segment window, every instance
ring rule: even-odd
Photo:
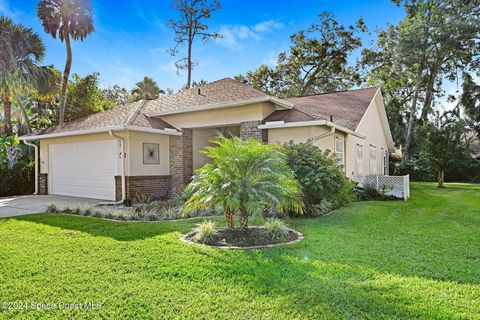
[[[382,149],[382,172],[384,175],[388,175],[388,156],[387,151],[383,150],[383,147]]]
[[[344,152],[344,139],[337,137],[335,139],[335,152],[338,160],[341,165],[344,165],[345,161]]]
[[[363,173],[363,146],[358,144],[356,146],[356,174],[358,175],[362,175]]]
[[[370,174],[377,174],[377,156],[376,147],[371,145],[370,148]]]

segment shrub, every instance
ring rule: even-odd
[[[148,203],[152,202],[152,199],[150,195],[141,193],[136,193],[133,198],[132,201],[134,203]]]
[[[216,229],[216,223],[210,220],[204,220],[203,222],[197,225],[197,226],[194,230],[195,232],[194,241],[198,242],[205,243],[212,240],[214,236],[218,233]]]
[[[103,215],[101,211],[97,210],[95,210],[92,215],[93,217],[97,217],[98,218],[102,217],[102,215]]]
[[[287,226],[282,220],[275,218],[270,218],[265,221],[264,226],[267,231],[272,239],[283,239],[287,238],[289,234],[289,230]]]
[[[71,210],[71,214],[75,214],[77,215],[81,214],[81,210],[80,207],[73,207]]]
[[[71,214],[72,212],[72,208],[71,208],[68,206],[64,207],[64,208],[62,212],[66,214]]]
[[[46,209],[45,212],[46,213],[58,213],[59,211],[55,204],[49,204]]]
[[[290,210],[302,214],[304,205],[301,196],[301,187],[286,162],[286,158],[281,147],[273,144],[263,144],[254,138],[244,141],[237,137],[229,138],[220,136],[211,140],[213,146],[205,148],[202,153],[212,160],[197,170],[185,193],[192,195],[185,204],[184,214],[201,209],[208,210],[221,205],[229,228],[234,229],[233,213],[238,211],[240,216],[240,224],[242,229],[247,229],[250,215],[261,215],[267,207],[272,206],[278,211],[285,211]]]
[[[322,201],[327,201],[332,204],[332,209],[340,207],[351,201],[353,197],[353,192],[354,184],[347,179],[343,170],[336,157],[328,151],[323,151],[309,142],[297,144],[290,142],[283,145],[287,156],[287,162],[294,172],[295,176],[301,185],[307,210],[307,214],[313,215],[316,210],[315,206],[321,205]]]
[[[115,219],[115,215],[112,212],[108,211],[104,213],[103,216],[104,218],[109,219]]]
[[[92,214],[92,210],[91,208],[87,208],[83,211],[83,215],[86,216],[90,216]]]
[[[127,198],[126,200],[125,198],[123,202],[126,207],[131,207],[132,205],[132,200]]]

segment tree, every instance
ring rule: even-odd
[[[465,72],[463,76],[464,81],[462,85],[463,92],[460,101],[460,105],[464,108],[465,114],[467,117],[467,122],[476,133],[479,138],[480,136],[480,85],[476,84],[471,75]]]
[[[51,83],[54,79],[48,68],[39,66],[44,56],[45,48],[42,41],[39,36],[30,29],[25,27],[20,24],[15,24],[11,19],[4,17],[0,17],[0,46],[3,50],[0,50],[0,97],[4,107],[5,134],[9,135],[13,135],[12,114],[12,102],[18,94],[38,87],[45,83]]]
[[[61,99],[59,117],[59,123],[62,124],[65,119],[65,111],[67,99],[67,89],[72,62],[72,53],[70,39],[83,41],[94,29],[91,4],[90,0],[42,0],[38,3],[37,10],[37,15],[41,21],[45,31],[54,38],[59,37],[60,41],[65,41],[67,56],[63,77],[61,91]]]
[[[288,53],[284,52],[278,55],[277,65],[273,68],[263,65],[255,71],[247,73],[245,79],[257,89],[280,96],[298,96],[328,92],[347,89],[360,82],[360,75],[354,66],[350,65],[349,60],[351,53],[362,45],[359,33],[366,31],[366,26],[361,18],[357,20],[356,25],[344,26],[337,22],[333,14],[324,12],[319,15],[319,22],[312,25],[305,30],[301,30],[290,37],[291,45]]]
[[[414,131],[419,105],[422,101],[421,95],[424,91],[423,104],[420,118],[421,122],[426,122],[429,115],[432,111],[432,107],[435,95],[441,95],[441,87],[443,79],[456,80],[458,68],[466,68],[480,58],[480,49],[478,45],[478,38],[480,34],[480,8],[477,1],[466,1],[458,0],[436,1],[429,0],[415,1],[405,1],[395,0],[397,4],[404,3],[408,15],[399,25],[399,33],[397,53],[397,62],[404,65],[408,68],[416,70],[416,81],[408,117],[403,161],[408,160],[413,141]]]
[[[214,39],[222,37],[217,33],[208,31],[208,26],[204,21],[211,17],[212,13],[220,9],[222,5],[216,0],[174,0],[173,7],[179,12],[180,16],[178,20],[170,20],[168,23],[175,33],[175,39],[174,37],[175,47],[169,52],[173,56],[178,56],[178,47],[186,42],[187,46],[187,55],[176,61],[177,72],[186,69],[188,74],[186,88],[190,88],[192,81],[192,69],[195,64],[192,59],[192,52],[193,44],[197,36],[201,36],[201,41],[205,42],[209,39]]]
[[[286,158],[279,145],[263,144],[259,141],[254,139],[244,141],[237,137],[229,138],[219,136],[211,141],[214,146],[205,148],[202,153],[213,160],[196,171],[192,181],[187,188],[187,193],[192,195],[185,204],[185,212],[202,208],[212,208],[219,205],[223,207],[228,226],[233,229],[233,213],[239,210],[241,229],[247,229],[249,216],[255,214],[261,214],[266,208],[273,208],[280,212],[289,210],[299,213],[303,212],[303,205],[300,186],[286,162]]]
[[[444,188],[445,169],[453,163],[461,161],[468,151],[468,144],[463,140],[465,123],[459,118],[458,109],[451,112],[446,112],[441,115],[436,114],[435,121],[426,125],[427,139],[422,151],[423,158],[431,165],[432,169],[437,173],[438,188]]]
[[[397,62],[397,50],[399,34],[399,30],[397,26],[390,25],[384,30],[378,31],[376,40],[374,45],[368,48],[362,50],[361,57],[359,64],[363,70],[366,86],[380,86],[382,91],[385,103],[385,107],[394,142],[399,147],[405,143],[406,131],[405,125],[408,111],[407,105],[413,97],[417,73],[413,67],[409,67]]]
[[[151,78],[145,76],[142,81],[136,83],[135,89],[132,89],[133,101],[143,100],[150,100],[157,99],[160,95],[165,93],[165,91],[159,88],[156,82]]]
[[[130,99],[130,92],[126,89],[116,84],[113,85],[101,90],[101,97],[108,100],[113,103],[117,105],[117,106],[126,104]]]
[[[101,91],[98,86],[99,73],[93,73],[82,78],[76,74],[73,75],[73,79],[69,83],[67,90],[67,102],[69,107],[65,115],[66,120],[72,120],[98,112],[106,111],[115,107],[115,103],[111,102],[110,100],[106,99],[101,96]]]
[[[194,88],[203,86],[209,83],[207,80],[203,79],[196,81],[194,80],[191,85],[190,88]],[[188,89],[187,85],[184,85],[181,90],[185,90]]]

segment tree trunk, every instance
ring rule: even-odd
[[[63,75],[62,85],[61,92],[61,101],[59,117],[59,124],[63,124],[65,119],[65,114],[67,95],[67,91],[68,81],[71,69],[72,59],[72,53],[69,33],[68,29],[65,32],[65,39],[67,55],[66,63]]]
[[[433,100],[433,89],[437,75],[437,69],[439,69],[435,66],[431,71],[430,76],[428,82],[425,101],[424,104],[422,111],[421,118],[420,118],[423,123],[427,122]]]
[[[248,228],[249,216],[247,211],[242,205],[240,208],[240,224],[241,230],[245,230]]]
[[[27,127],[27,131],[28,133],[32,133],[32,129],[29,118],[28,117],[25,107],[23,104],[22,99],[21,101],[20,97],[16,97],[16,101],[17,101],[20,108],[25,121],[26,127]]]
[[[4,111],[5,132],[7,136],[11,136],[13,134],[12,117],[12,109],[11,111],[12,102],[9,97],[5,97],[3,98],[4,110]]]
[[[437,187],[440,188],[444,188],[444,171],[443,169],[439,169],[438,172],[437,179],[438,177],[438,183]]]
[[[191,87],[191,83],[192,65],[192,49],[193,39],[190,39],[188,45],[188,55],[187,62],[188,74],[187,85],[187,89]]]
[[[424,62],[424,61],[420,64],[417,76],[414,94],[410,111],[409,116],[407,128],[407,134],[405,143],[405,147],[403,153],[402,163],[405,163],[409,158],[410,154],[410,150],[413,138],[413,129],[417,107],[417,102],[422,81],[422,75],[424,66]]]
[[[229,208],[225,207],[224,208],[224,213],[227,223],[229,229],[233,230],[234,228],[233,214]]]

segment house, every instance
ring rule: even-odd
[[[209,139],[220,132],[239,136],[243,138],[257,138],[269,143],[294,141],[299,142],[310,140],[320,148],[334,152],[343,166],[347,176],[371,174],[388,174],[388,157],[394,148],[380,89],[371,88],[284,99],[274,97],[232,79],[226,78],[197,88],[193,88],[154,100],[134,102],[105,112],[95,114],[18,138],[37,149],[39,165],[37,189],[40,194],[53,194],[112,200],[130,198],[137,193],[144,193],[156,198],[169,197],[183,188],[190,180],[194,170],[208,161],[199,151],[209,143]],[[31,144],[32,139],[39,141],[39,153],[36,145]]]

